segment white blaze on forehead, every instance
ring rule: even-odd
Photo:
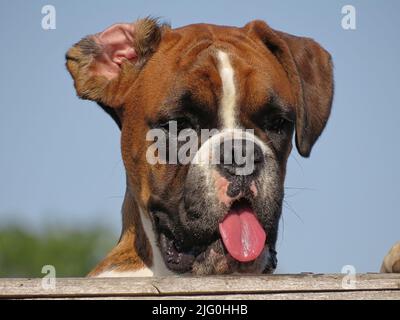
[[[218,51],[219,69],[220,76],[222,84],[222,95],[220,103],[220,117],[222,122],[223,128],[233,128],[237,125],[236,120],[236,90],[234,76],[234,71],[230,61],[229,57],[226,53],[222,51]]]

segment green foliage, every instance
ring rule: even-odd
[[[82,230],[75,230],[48,228],[43,232],[33,232],[17,226],[7,226],[0,229],[0,277],[42,277],[45,275],[41,273],[43,265],[51,265],[55,267],[57,277],[78,277],[85,276],[108,252],[116,242],[116,237],[109,231],[100,227]]]

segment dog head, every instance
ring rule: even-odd
[[[121,129],[122,154],[127,176],[127,189],[143,213],[142,219],[150,219],[156,242],[153,252],[158,249],[167,268],[177,273],[216,274],[239,272],[253,273],[272,272],[276,266],[275,247],[284,194],[284,183],[287,159],[291,151],[294,132],[297,149],[302,156],[308,157],[315,142],[323,131],[330,113],[333,93],[333,79],[331,57],[323,48],[311,39],[294,36],[271,29],[264,21],[254,21],[241,28],[199,24],[173,29],[152,19],[144,19],[131,24],[117,24],[98,34],[84,38],[67,52],[67,67],[73,77],[78,95],[82,98],[96,101],[116,122]]]

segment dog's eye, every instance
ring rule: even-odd
[[[177,124],[178,132],[185,129],[193,129],[194,127],[193,123],[192,122],[189,118],[178,118],[177,120]]]
[[[177,133],[185,129],[194,129],[194,126],[190,119],[182,117],[179,118],[171,119],[167,121],[160,124],[159,127],[165,130],[166,131],[177,131]]]
[[[276,117],[267,121],[266,122],[264,127],[267,131],[275,133],[280,134],[284,133],[286,129],[290,127],[292,124],[292,123],[284,118],[280,117]]]

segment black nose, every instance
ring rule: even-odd
[[[257,173],[264,164],[264,155],[259,145],[248,139],[231,139],[226,141],[224,140],[220,145],[220,161],[219,166],[223,172],[233,176],[234,175],[253,175]]]

